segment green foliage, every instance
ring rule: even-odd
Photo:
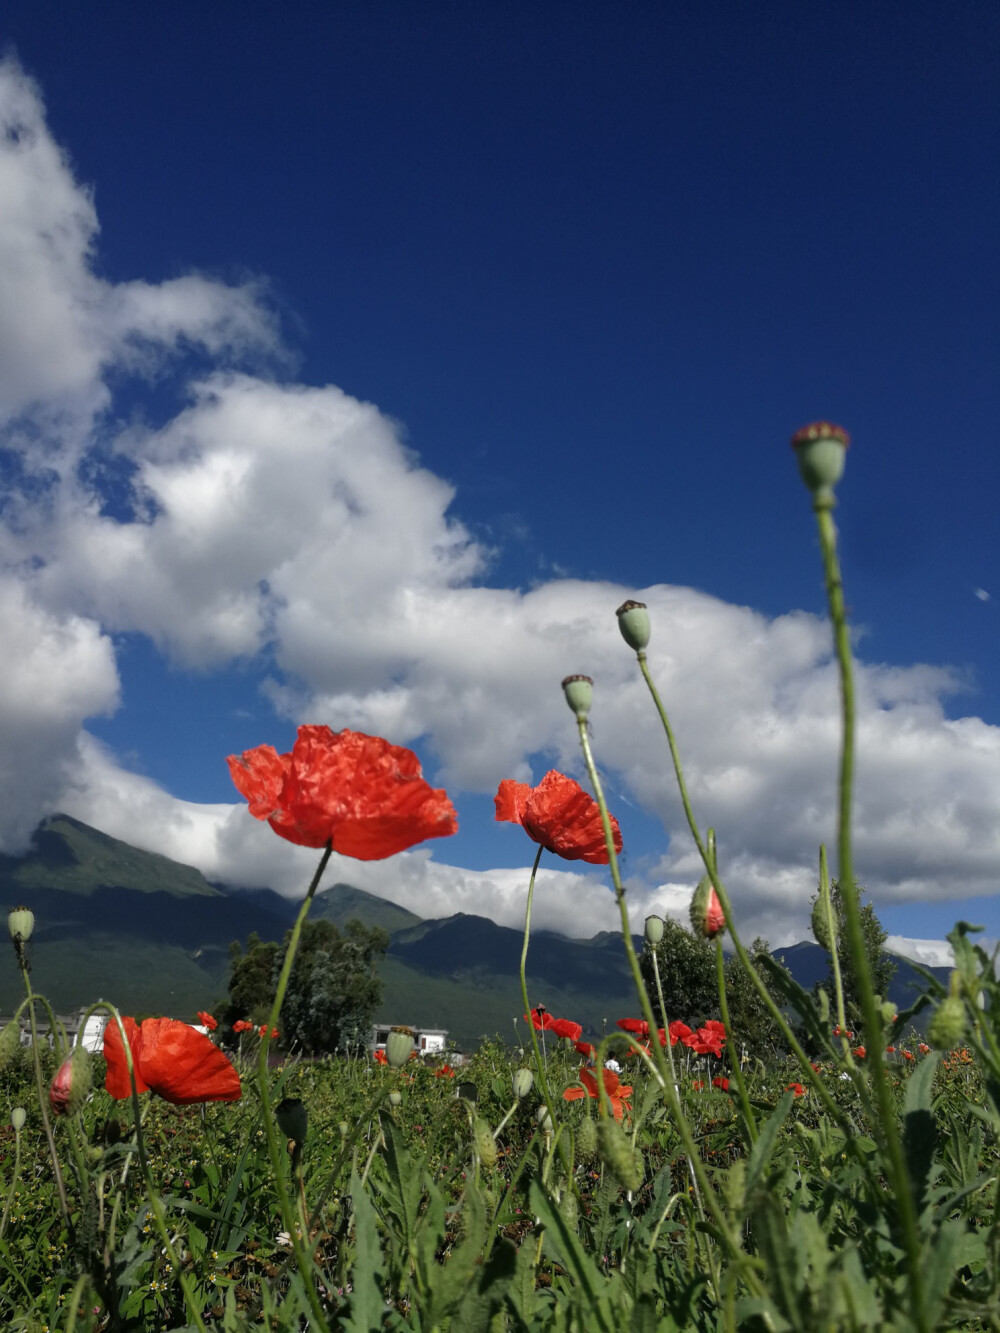
[[[305,921],[280,1016],[282,1039],[287,1048],[294,1045],[309,1055],[322,1055],[365,1045],[381,998],[381,985],[375,966],[388,945],[388,935],[378,927],[367,928],[357,921],[349,921],[341,931],[329,920]],[[237,947],[232,951],[228,1001],[219,1011],[220,1020],[231,1026],[239,1017],[262,1023],[269,1016],[290,933],[283,946],[250,936],[245,953]]]

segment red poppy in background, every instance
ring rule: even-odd
[[[574,1047],[575,1051],[588,1059],[593,1059],[595,1052],[595,1047],[590,1043],[581,1041],[577,1041]]]
[[[723,1076],[715,1076],[712,1080],[712,1086],[725,1092],[728,1092],[730,1088],[730,1083],[728,1078]]]
[[[796,1098],[802,1097],[806,1095],[806,1091],[802,1084],[797,1082],[786,1084],[786,1091],[792,1091]]]
[[[261,1024],[258,1029],[258,1035],[263,1039],[267,1034],[267,1024]],[[279,1037],[279,1031],[276,1027],[272,1027],[270,1035],[272,1041]]]
[[[218,1026],[217,1021],[212,1014],[204,1011],[199,1011],[197,1015],[199,1022],[210,1031],[215,1030]]]
[[[437,1078],[451,1078],[455,1077],[455,1071],[449,1064],[444,1064],[435,1070],[434,1075]]]
[[[582,1035],[582,1026],[570,1020],[558,1019],[552,1022],[550,1030],[558,1037],[574,1042],[578,1041]]]
[[[337,853],[366,861],[386,858],[429,838],[454,834],[458,829],[456,813],[444,790],[433,789],[423,780],[419,762],[411,750],[393,745],[382,738],[345,730],[335,734],[328,726],[300,726],[292,751],[282,756],[266,744],[227,759],[233,782],[248,802],[251,815],[269,822],[276,833],[295,844],[318,848],[330,842]]]
[[[131,1051],[137,1092],[152,1091],[173,1104],[184,1105],[207,1101],[235,1101],[241,1097],[240,1076],[227,1057],[208,1037],[183,1022],[167,1018],[146,1019],[139,1026],[132,1017],[123,1017],[122,1021]],[[104,1055],[107,1066],[105,1088],[111,1096],[120,1099],[132,1095],[127,1060],[117,1023],[112,1020],[108,1023],[104,1036]]]
[[[621,1084],[617,1074],[606,1068],[603,1071],[604,1086],[608,1094],[614,1116],[618,1121],[622,1120],[624,1111],[633,1091],[632,1087]],[[599,1095],[599,1089],[595,1073],[583,1067],[579,1073],[579,1081],[584,1087],[575,1086],[566,1089],[563,1095],[565,1100],[577,1100],[589,1096],[596,1099]]]
[[[387,1055],[385,1049],[381,1048],[375,1050],[373,1053],[373,1059],[380,1064],[387,1065]]]
[[[688,1025],[679,1020],[675,1020],[670,1023],[668,1028],[671,1046],[676,1046],[679,1040],[687,1045],[687,1039],[692,1035],[692,1031]]]
[[[593,864],[609,864],[599,809],[597,802],[572,779],[554,770],[547,773],[537,787],[509,779],[501,781],[495,800],[496,821],[520,823],[532,839],[550,851],[567,860],[581,860]],[[620,852],[623,844],[618,822],[611,817],[615,851]]]
[[[232,1026],[234,1033],[239,1034],[253,1030],[253,1024],[247,1020],[243,1019],[235,1021]]]
[[[915,1058],[912,1052],[908,1050],[904,1050],[902,1053],[904,1059],[914,1062]]]
[[[616,1024],[619,1028],[640,1038],[648,1038],[649,1034],[649,1026],[647,1021],[630,1018],[617,1020]]]
[[[721,1057],[724,1044],[726,1039],[725,1026],[717,1020],[710,1020],[697,1031],[681,1039],[697,1054],[702,1055],[711,1054],[717,1057]]]
[[[526,1021],[530,1021],[537,1032],[551,1029],[556,1020],[540,1005],[524,1016]]]
[[[867,1053],[866,1048],[862,1045],[853,1049],[854,1056],[859,1059],[864,1059]]]

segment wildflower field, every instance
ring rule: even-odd
[[[950,934],[956,961],[947,989],[928,974],[926,993],[904,1014],[872,989],[850,847],[855,734],[852,669],[832,510],[848,442],[840,428],[817,422],[792,438],[817,519],[841,689],[842,756],[836,783],[836,867],[844,924],[834,910],[825,848],[820,848],[813,932],[832,957],[831,985],[807,994],[776,964],[764,976],[742,943],[713,834],[689,804],[679,748],[644,656],[652,628],[640,602],[618,607],[618,624],[650,691],[705,873],[691,895],[691,927],[714,944],[719,988],[714,1013],[667,1013],[655,951],[664,923],[646,921],[645,960],[635,954],[618,866],[623,836],[604,799],[588,723],[600,700],[587,676],[567,676],[562,689],[576,722],[589,790],[553,771],[534,787],[497,777],[496,819],[520,826],[536,849],[526,888],[521,970],[523,1048],[487,1043],[458,1068],[414,1059],[412,1033],[393,1029],[383,1056],[279,1062],[281,1009],[302,928],[331,852],[377,860],[455,830],[451,801],[424,781],[414,755],[380,738],[304,725],[289,755],[263,745],[228,762],[251,815],[321,856],[288,944],[269,1022],[204,1033],[176,1019],[109,1014],[103,1058],[78,1049],[19,1048],[15,1024],[0,1034],[2,1213],[0,1220],[0,1316],[11,1330],[241,1329],[448,1330],[875,1330],[1000,1329],[1000,1249],[996,1203],[1000,1182],[1000,993],[993,964],[964,922]],[[635,1010],[593,1042],[572,1017],[532,1004],[530,942],[535,873],[543,853],[607,866],[621,912],[624,947],[636,985]],[[722,943],[725,936],[781,1037],[782,1061],[747,1060],[732,1037]],[[56,1021],[30,982],[31,912],[14,908],[8,926],[26,992],[17,1018]],[[848,957],[857,981],[857,1006],[847,1004],[838,958]],[[924,1010],[926,1042],[912,1025]]]

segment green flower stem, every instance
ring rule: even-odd
[[[582,752],[599,810],[609,857],[609,867],[621,918],[625,950],[644,1017],[654,1038],[651,1044],[674,1121],[706,1204],[719,1235],[729,1251],[732,1261],[742,1262],[745,1257],[705,1173],[691,1129],[681,1105],[678,1089],[670,1076],[666,1057],[658,1039],[658,1027],[644,983],[632,940],[624,888],[621,879],[610,816],[590,745],[587,719],[581,716],[577,721]],[[746,1272],[747,1282],[756,1295],[763,1295],[763,1288],[751,1269]],[[715,1269],[709,1250],[710,1272]],[[716,1297],[722,1295],[716,1281]],[[603,1088],[603,1078],[599,1078],[599,1090]]]
[[[847,1024],[842,975],[839,958],[839,931],[834,915],[830,890],[826,849],[825,844],[821,844],[819,854],[820,895],[824,906],[833,972],[837,1015],[837,1025],[840,1029],[842,1046],[845,1059],[851,1062],[849,1039],[847,1037]]]
[[[729,1038],[729,1064],[737,1084],[739,1099],[751,1147],[756,1142],[758,1134],[756,1121],[749,1098],[743,1076],[740,1060],[735,1048],[729,1011],[725,978],[724,961],[721,937],[717,936],[715,941],[716,949],[716,972],[721,1018]]]
[[[669,1066],[670,1076],[675,1088],[679,1087],[678,1083],[671,1042],[669,1034],[669,1017],[666,1010],[658,961],[658,953],[655,946],[651,946],[650,950],[660,1014],[663,1020],[663,1026],[665,1034],[665,1048]]]
[[[540,844],[533,863],[528,886],[525,921],[519,969],[519,978],[523,1002],[534,1054],[539,1087],[554,1127],[556,1123],[556,1111],[546,1075],[546,1065],[533,1021],[526,980],[526,965],[530,934],[530,924],[536,875],[544,847]]]
[[[635,655],[661,720],[671,753],[677,782],[689,828],[720,902],[735,951],[751,982],[794,1055],[804,1076],[827,1110],[841,1127],[856,1159],[869,1178],[873,1179],[871,1165],[858,1143],[858,1137],[848,1115],[837,1105],[800,1044],[780,1008],[775,1002],[751,961],[735,927],[729,897],[700,833],[688,794],[679,752],[666,710],[650,674],[644,650]]]
[[[27,1005],[31,1032],[33,1064],[42,1122],[51,1160],[62,1213],[70,1237],[75,1239],[75,1232],[71,1218],[67,1196],[47,1107],[47,1100],[40,1060],[35,1005],[36,1001],[43,1003],[48,1009],[50,1017],[50,1029],[54,1038],[58,1041],[59,1030],[55,1017],[44,998],[35,994],[31,985],[27,963],[23,949],[18,951],[18,959],[27,997]],[[57,1057],[61,1050],[61,1046],[56,1046]]]
[[[882,1022],[875,999],[861,922],[859,897],[852,867],[851,822],[855,727],[855,706],[852,658],[834,524],[829,502],[817,501],[815,508],[841,688],[842,732],[838,800],[838,854],[840,893],[844,907],[846,935],[855,969],[874,1089],[890,1175],[895,1192],[906,1252],[912,1316],[918,1329],[928,1329],[924,1311],[922,1259],[916,1212],[896,1119],[896,1111],[882,1049]]]
[[[13,1172],[6,1202],[0,1222],[0,1240],[4,1236],[13,1200],[20,1176],[21,1162],[21,1130],[15,1127],[15,1150]]]
[[[296,1212],[286,1185],[269,1092],[267,1060],[271,1031],[277,1025],[304,922],[333,850],[331,840],[325,847],[292,929],[266,1030],[260,1041],[258,1053],[258,1087],[262,1110],[262,1120],[270,1160],[272,1166],[282,1219],[289,1238],[317,1329],[329,1332],[329,1326],[322,1308],[308,1255],[304,1243],[308,1238],[299,1235]]]

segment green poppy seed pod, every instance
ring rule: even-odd
[[[621,634],[628,646],[637,652],[642,652],[648,644],[651,631],[649,612],[645,603],[627,599],[616,611]]]
[[[608,1117],[603,1117],[597,1126],[598,1148],[601,1159],[625,1190],[634,1192],[642,1186],[643,1174],[631,1144],[623,1129],[615,1119]]]
[[[390,1104],[394,1107],[399,1107],[402,1102],[402,1095],[398,1090],[394,1090],[389,1093],[388,1099]]]
[[[83,1046],[76,1046],[57,1071],[50,1084],[49,1095],[50,1106],[56,1115],[74,1114],[82,1108],[93,1086],[91,1054]]]
[[[793,435],[791,443],[796,455],[801,475],[807,487],[812,492],[815,504],[825,507],[832,507],[834,500],[833,488],[843,475],[846,451],[850,438],[844,429],[829,422],[821,421],[804,426]]]
[[[386,1043],[386,1056],[388,1065],[394,1069],[400,1069],[406,1064],[414,1048],[414,1036],[412,1030],[407,1027],[400,1026],[391,1028]]]
[[[655,915],[651,915],[645,918],[644,931],[644,937],[646,941],[650,946],[655,947],[662,941],[664,933],[664,920],[660,917]]]
[[[547,1107],[544,1103],[538,1107],[536,1114],[536,1121],[545,1134],[551,1134],[554,1128],[552,1119]]]
[[[303,1144],[306,1139],[308,1124],[308,1111],[300,1098],[284,1098],[275,1109],[275,1118],[282,1133],[286,1139],[292,1140],[298,1144]]]
[[[890,1000],[881,1001],[880,1008],[880,1013],[883,1023],[888,1024],[892,1023],[897,1013],[897,1006]]]
[[[567,703],[575,715],[578,721],[586,721],[589,714],[593,692],[593,679],[584,675],[573,675],[565,678],[562,682],[562,687]]]
[[[529,1094],[533,1086],[533,1073],[530,1069],[521,1067],[515,1071],[513,1077],[513,1091],[516,1098],[520,1100]]]
[[[580,1162],[588,1162],[593,1160],[597,1153],[597,1130],[594,1120],[587,1114],[582,1121],[576,1133],[576,1151]]]
[[[567,1187],[563,1192],[558,1205],[561,1217],[571,1231],[577,1231],[579,1219],[578,1205],[576,1195]]]
[[[10,1119],[11,1124],[17,1134],[19,1133],[25,1124],[26,1116],[25,1107],[17,1106],[11,1109]]]
[[[497,1158],[497,1145],[490,1128],[484,1120],[477,1117],[474,1124],[474,1135],[476,1151],[483,1165],[490,1167],[495,1165]]]
[[[835,947],[831,941],[825,904],[823,895],[821,892],[813,905],[811,920],[811,928],[817,943],[828,952],[832,952]]]
[[[928,1031],[929,1040],[933,1046],[946,1050],[950,1050],[962,1042],[966,1031],[966,1015],[964,1003],[957,996],[948,995],[941,1002],[931,1020]]]
[[[20,1046],[20,1035],[19,1024],[13,1019],[0,1032],[0,1070],[4,1069],[12,1061]]]
[[[31,937],[35,921],[34,915],[27,907],[19,906],[10,911],[8,917],[8,928],[10,937],[14,943],[26,943]]]
[[[709,938],[713,938],[725,929],[725,917],[716,891],[709,876],[705,874],[699,882],[692,899],[690,913],[692,925],[695,932]]]

